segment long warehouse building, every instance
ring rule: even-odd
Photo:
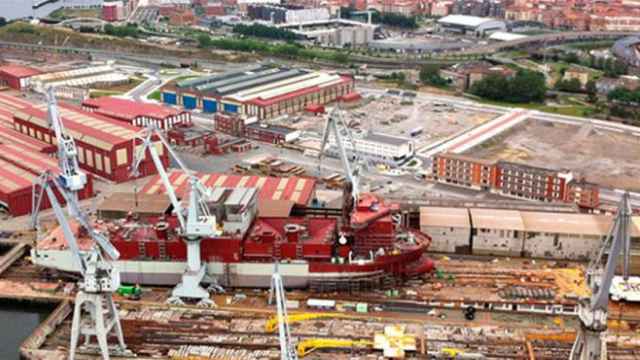
[[[261,65],[241,71],[236,71],[181,81],[164,86],[161,91],[162,102],[172,105],[180,105],[187,109],[200,109],[206,113],[213,113],[220,112],[257,117],[259,119],[269,119],[280,115],[301,111],[309,105],[322,105],[336,100],[354,90],[354,79],[348,76],[284,67],[263,66]]]
[[[116,182],[123,182],[129,180],[129,168],[133,160],[135,138],[139,128],[101,115],[85,112],[78,107],[61,102],[58,105],[60,114],[67,131],[74,139],[78,148],[78,158],[81,168],[97,176]],[[55,145],[55,137],[53,130],[49,127],[46,104],[41,103],[13,111],[13,127],[16,131],[46,144]],[[140,176],[147,176],[157,173],[148,153],[140,168]],[[161,143],[157,141],[156,146],[166,167],[169,163],[168,155]],[[13,98],[7,95],[0,95],[0,108],[2,100],[9,101]]]

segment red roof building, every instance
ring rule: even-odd
[[[29,150],[18,144],[2,143],[0,146],[0,206],[4,207],[13,216],[19,216],[31,213],[32,209],[32,187],[35,180],[43,171],[48,170],[55,174],[59,174],[60,170],[56,159],[46,155]],[[79,198],[84,199],[93,196],[93,178],[89,174],[85,188],[79,192]],[[48,199],[44,198],[41,205],[43,209],[49,208],[51,205]],[[62,197],[57,193],[58,201],[63,202]]]
[[[257,187],[259,191],[258,196],[259,200],[282,200],[291,201],[298,205],[304,206],[308,205],[311,201],[316,184],[314,180],[309,178],[293,177],[284,178],[251,176],[231,175],[215,173],[197,173],[197,175],[205,186],[210,187],[226,187],[230,188],[239,187]],[[181,171],[173,170],[169,174],[170,180],[176,190],[177,195],[184,198],[187,194],[188,188],[188,176]],[[141,192],[145,194],[166,193],[159,175],[155,175],[143,188]]]
[[[179,110],[166,106],[155,104],[145,103],[124,99],[109,97],[101,97],[94,99],[88,99],[83,102],[82,106],[83,110],[106,116],[115,120],[126,122],[132,125],[143,127],[153,122],[159,128],[165,130],[172,129],[176,124],[185,125],[191,125],[191,113],[183,110]]]
[[[139,128],[98,114],[94,114],[83,111],[78,107],[63,103],[59,103],[59,111],[67,131],[74,139],[78,148],[78,159],[83,169],[96,175],[115,182],[122,182],[129,179],[129,168],[134,156],[134,141]],[[13,112],[13,126],[16,131],[46,144],[53,145],[55,138],[53,132],[49,127],[45,103],[36,105]],[[146,176],[155,174],[156,170],[149,156],[147,157],[140,166],[140,176]],[[168,164],[168,155],[164,148],[158,143],[158,148],[165,166]],[[0,101],[13,98],[10,96],[0,94]]]
[[[0,86],[7,86],[13,89],[22,90],[29,86],[29,80],[32,76],[40,74],[41,72],[35,69],[29,67],[18,65],[5,65],[0,67]]]

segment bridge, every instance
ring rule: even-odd
[[[86,27],[99,28],[101,31],[108,22],[98,18],[82,17],[80,18],[75,18],[64,20],[57,24],[59,26],[64,26],[69,27],[73,29],[78,29],[82,27]]]

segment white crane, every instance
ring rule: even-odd
[[[286,297],[282,277],[279,272],[277,262],[274,266],[274,273],[272,274],[271,285],[269,295],[269,304],[272,304],[274,299],[276,302],[277,313],[278,319],[278,323],[281,360],[298,360],[297,352],[293,343],[289,326],[286,302]]]
[[[355,142],[346,123],[343,121],[341,110],[336,106],[328,115],[326,121],[321,144],[319,157],[321,162],[331,132],[333,132],[338,149],[339,155],[344,168],[344,171],[348,181],[351,185],[351,194],[356,204],[360,194],[360,179],[361,165],[357,155],[354,161],[350,161],[344,146],[343,139],[340,131],[339,124],[346,132],[347,140],[351,142],[354,154],[356,153],[355,148]],[[352,168],[352,162],[356,165]]]
[[[587,270],[587,282],[592,289],[592,295],[590,299],[583,299],[579,304],[579,317],[581,325],[570,355],[570,360],[607,360],[605,336],[607,328],[609,293],[620,253],[623,253],[623,279],[628,280],[630,252],[630,223],[632,212],[629,200],[629,194],[625,192],[620,203],[616,217],[609,233],[605,239],[597,257],[592,260]],[[608,255],[604,269],[601,264],[606,253]]]
[[[53,87],[49,87],[46,92],[48,111],[48,116],[49,126],[53,128],[57,145],[59,166],[61,170],[59,177],[61,181],[61,185],[66,189],[70,191],[77,200],[77,192],[83,189],[87,181],[86,174],[80,169],[77,158],[77,148],[74,139],[66,133],[63,123],[60,117]]]
[[[140,164],[145,157],[146,150],[148,150],[172,204],[180,225],[179,233],[187,243],[187,266],[180,282],[173,290],[169,302],[181,304],[183,298],[199,300],[199,305],[212,305],[208,292],[200,285],[204,279],[206,267],[202,266],[200,251],[200,243],[203,238],[219,236],[221,233],[217,227],[216,217],[210,213],[206,199],[210,197],[210,191],[201,182],[184,164],[160,132],[152,123],[136,137],[142,144],[136,152],[131,172],[133,176],[137,176]],[[153,140],[154,136],[158,138],[160,142],[166,149],[184,173],[188,175],[190,188],[189,201],[185,216],[185,210],[180,200],[179,201]]]
[[[64,185],[61,177],[54,177],[51,172],[46,171],[35,181],[33,189],[34,193],[38,192],[40,200],[47,195],[77,267],[81,270],[82,279],[79,283],[79,290],[76,296],[72,323],[69,359],[74,360],[80,336],[85,336],[85,345],[89,345],[90,338],[94,335],[97,339],[98,346],[104,360],[109,360],[108,335],[114,331],[118,342],[116,349],[118,355],[132,355],[126,349],[118,313],[112,295],[120,286],[120,278],[119,273],[110,262],[118,259],[120,255],[118,251],[104,235],[94,229],[89,220],[79,207],[71,192]],[[81,251],[75,236],[58,200],[55,193],[54,188],[58,191],[68,206],[68,211],[94,242],[90,250],[85,252]],[[33,209],[33,222],[37,227],[39,207]]]

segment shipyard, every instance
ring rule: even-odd
[[[640,128],[637,106],[640,92],[636,21],[640,8],[632,2],[427,1],[129,0],[30,1],[28,7],[0,5],[0,322],[0,358],[37,360],[142,359],[191,360],[406,359],[631,360],[640,358]]]

